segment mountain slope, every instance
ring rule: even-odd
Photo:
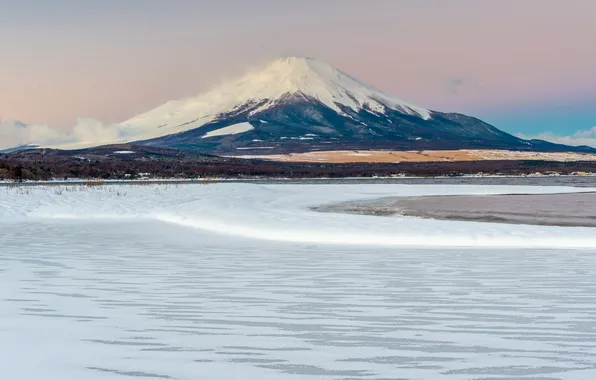
[[[318,150],[359,149],[395,149],[404,150],[479,148],[526,150],[583,150],[587,149],[560,146],[544,142],[536,142],[519,139],[477,119],[459,114],[432,111],[388,95],[369,86],[317,59],[290,57],[274,61],[260,70],[249,73],[240,79],[225,84],[197,97],[172,101],[122,123],[121,139],[112,143],[138,143],[159,147],[197,150],[210,153],[234,155],[240,154],[300,152]]]

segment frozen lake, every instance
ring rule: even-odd
[[[506,225],[313,213],[307,206],[392,195],[507,193],[510,188],[467,186],[447,187],[387,185],[268,186],[223,184],[174,187],[135,187],[119,193],[105,188],[58,192],[54,189],[2,190],[0,202],[0,371],[6,379],[366,379],[452,379],[456,380],[519,379],[596,379],[596,236],[594,229]],[[570,188],[523,188],[524,193],[576,191]]]

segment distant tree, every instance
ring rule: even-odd
[[[13,167],[13,179],[17,180],[18,182],[22,182],[23,180],[23,167],[20,165]]]

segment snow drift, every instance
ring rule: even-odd
[[[23,218],[75,218],[82,221],[120,219],[133,220],[156,220],[197,229],[203,233],[252,239],[316,244],[447,247],[517,247],[540,248],[577,248],[596,247],[594,229],[429,220],[403,217],[384,217],[321,213],[310,210],[311,206],[361,199],[372,199],[389,196],[452,195],[457,194],[552,193],[586,191],[590,189],[562,187],[454,186],[445,187],[414,185],[282,185],[215,184],[211,185],[193,185],[162,190],[158,187],[117,187],[120,194],[126,189],[126,196],[118,196],[116,190],[94,189],[82,192],[67,192],[57,195],[50,190],[32,188],[30,196],[10,194],[0,200],[0,219],[11,221]]]

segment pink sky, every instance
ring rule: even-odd
[[[293,1],[260,0],[250,1],[161,1],[145,0],[86,2],[64,0],[0,3],[0,117],[67,128],[80,116],[93,117],[107,123],[122,121],[172,99],[198,94],[228,77],[232,77],[278,56],[295,55],[315,56],[386,92],[433,109],[469,113],[498,113],[526,107],[547,107],[553,104],[581,105],[588,98],[590,107],[596,98],[596,0],[503,0],[495,1],[457,0]]]

